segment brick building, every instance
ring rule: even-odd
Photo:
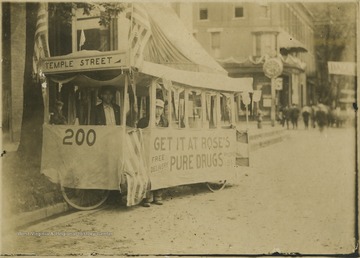
[[[261,109],[265,117],[270,117],[271,84],[270,79],[265,76],[263,70],[263,63],[267,56],[279,56],[283,62],[282,89],[276,92],[276,109],[294,104],[301,106],[313,103],[315,98],[314,87],[315,68],[313,16],[302,3],[268,3],[264,2],[252,3],[248,2],[240,3],[193,3],[193,35],[201,44],[229,73],[233,77],[254,77],[253,89],[262,91],[262,99],[257,103],[249,105],[251,114],[256,113],[256,107]]]

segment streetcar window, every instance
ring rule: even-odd
[[[113,86],[103,86],[94,90],[96,98],[95,103],[92,103],[91,110],[91,123],[89,124],[96,125],[122,125],[122,111],[124,107],[122,95],[123,95],[123,89],[121,92]],[[105,107],[109,105],[113,106],[112,107],[112,111],[114,115],[109,117],[105,115]]]
[[[185,110],[185,91],[184,89],[179,87],[180,88],[174,87],[171,92],[172,96],[172,102],[170,107],[171,109],[171,115],[172,127],[177,128],[184,128],[185,126],[185,114],[184,116]]]
[[[185,128],[185,122],[186,124],[185,118],[186,120],[185,113],[185,104],[186,106],[185,99],[185,90],[179,94],[178,115],[179,114],[178,122],[179,128]]]
[[[201,128],[202,126],[202,106],[201,95],[201,91],[197,91],[193,90],[195,91],[190,91],[189,95],[188,106],[189,104],[188,113],[189,128]]]
[[[131,96],[131,92],[125,96],[129,99],[127,107],[124,106],[124,88],[119,88],[109,85],[105,85],[97,88],[93,87],[88,87],[77,85],[70,83],[59,84],[49,81],[49,123],[53,125],[117,125],[122,125],[123,121],[122,120],[123,110],[129,112],[134,101],[134,96]],[[110,106],[115,114],[110,116],[110,123],[106,122],[107,116],[100,111],[99,105],[105,103],[104,97],[108,99],[106,101]],[[107,92],[104,96],[104,89]]]
[[[137,127],[140,128],[146,128],[148,125],[148,123],[150,115],[150,97],[148,96],[141,96],[136,100],[138,100],[137,105],[138,103],[138,111]],[[145,122],[146,121],[148,122]]]
[[[78,121],[80,125],[87,125],[92,124],[91,119],[91,110],[95,105],[96,100],[97,102],[97,95],[95,90],[92,90],[88,88],[81,88],[76,91],[76,110]]]
[[[162,127],[167,127],[170,125],[168,124],[169,118],[169,98],[170,90],[166,90],[162,84],[161,87],[161,88],[157,90],[156,94],[156,98],[162,100],[164,103],[164,107],[162,111],[161,117],[162,121]]]
[[[67,101],[64,100],[61,95],[61,87],[57,84],[55,88],[50,86],[54,83],[49,81],[49,123],[55,125],[57,125],[68,124],[67,105]]]
[[[211,94],[207,94],[206,98],[207,100],[207,113],[209,120],[209,128],[216,128],[217,126],[217,101],[216,94],[212,93]]]
[[[221,94],[220,101],[220,110],[221,118],[220,116],[221,125],[230,125],[231,123],[231,95],[229,94]]]
[[[166,91],[163,86],[159,84],[156,90],[156,97],[152,102],[155,107],[155,114],[154,118],[156,119],[155,124],[158,124],[159,127],[168,127],[169,116],[168,99],[169,98],[168,93],[167,89]],[[137,102],[138,107],[137,111],[138,115],[137,128],[145,128],[149,126],[150,120],[150,96],[142,96],[138,98],[138,104]],[[155,100],[160,100],[161,107],[156,105],[157,101]]]

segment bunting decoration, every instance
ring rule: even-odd
[[[144,7],[139,3],[132,3],[130,7],[126,9],[126,17],[131,20],[129,35],[129,44],[130,60],[130,64],[137,67],[140,66],[142,59],[142,54],[144,49],[152,34],[148,15]]]

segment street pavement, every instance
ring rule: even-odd
[[[237,175],[224,190],[214,193],[210,192],[202,185],[175,188],[169,191],[163,206],[124,208],[116,204],[109,204],[100,210],[87,212],[75,212],[19,230],[24,233],[35,232],[68,232],[68,234],[83,232],[104,232],[104,235],[90,236],[27,236],[17,232],[10,233],[3,241],[2,253],[49,255],[90,254],[136,254],[140,255],[151,254],[268,254],[273,253],[334,254],[352,253],[354,249],[355,187],[355,129],[329,129],[322,133],[317,130],[300,130],[289,130],[290,138],[286,141],[269,146],[251,153],[251,168],[240,168]]]

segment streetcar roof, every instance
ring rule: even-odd
[[[186,86],[212,90],[234,92],[253,92],[253,77],[240,78],[236,78],[228,77],[227,75],[211,73],[203,72],[197,72],[181,70],[169,67],[169,66],[153,63],[144,61],[140,72],[145,74],[179,83]]]

